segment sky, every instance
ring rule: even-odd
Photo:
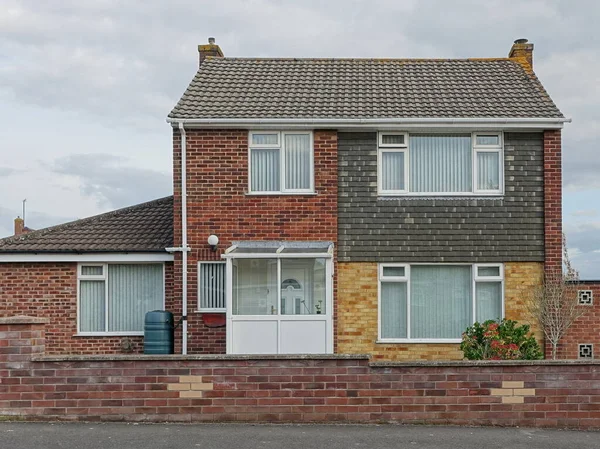
[[[563,218],[571,259],[583,279],[600,279],[600,158],[597,154],[600,141],[600,40],[597,28],[600,17],[600,3],[593,0],[367,0],[295,0],[142,0],[0,0],[0,237],[12,235],[14,217],[21,215],[22,199],[27,199],[26,224],[34,230],[172,194],[171,128],[164,120],[196,72],[198,61],[197,47],[213,35],[227,57],[348,57],[429,58],[506,57],[514,39],[525,38],[534,43],[534,70],[564,115],[574,121],[563,129]]]

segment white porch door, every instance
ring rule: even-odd
[[[331,260],[323,258],[285,259],[263,259],[238,259],[228,260],[228,269],[231,273],[228,278],[232,284],[228,286],[227,329],[227,352],[231,354],[324,354],[333,352]]]

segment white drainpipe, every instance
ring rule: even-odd
[[[181,247],[172,249],[182,252],[182,355],[187,354],[187,332],[188,328],[187,315],[187,279],[188,269],[187,265],[189,248],[187,238],[187,182],[186,177],[187,173],[186,166],[187,147],[186,142],[186,134],[183,122],[179,122],[179,128],[181,136],[181,208],[182,238]]]

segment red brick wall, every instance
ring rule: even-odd
[[[559,344],[557,357],[560,359],[578,359],[578,344],[594,344],[594,356],[600,359],[600,282],[582,282],[578,287],[579,290],[592,290],[593,294],[593,304],[589,306],[580,306],[585,313],[570,328]],[[551,358],[551,348],[547,344],[546,351],[547,357]]]
[[[197,261],[220,260],[221,253],[235,240],[308,240],[337,241],[337,133],[333,131],[314,131],[314,167],[316,195],[247,195],[248,185],[248,130],[187,130],[187,171],[188,245],[192,248],[188,255],[188,353],[225,353],[225,328],[209,328],[204,325],[201,314],[197,313]],[[174,230],[175,246],[181,245],[181,143],[179,130],[175,129],[173,136],[174,162]],[[175,266],[175,298],[181,298],[181,255],[177,255]],[[214,233],[220,238],[219,251],[212,253],[207,244],[207,237]],[[181,304],[176,300],[175,312],[181,316]],[[177,333],[178,351],[180,347],[181,334]]]
[[[562,270],[562,175],[561,142],[561,130],[548,130],[544,132],[544,205],[545,227],[544,233],[545,237],[545,264],[546,270]]]
[[[109,354],[122,352],[121,347],[122,337],[77,337],[77,263],[0,263],[0,317],[25,315],[50,318],[46,333],[46,351],[50,354]],[[173,264],[166,263],[166,300],[167,310],[172,302]],[[141,352],[143,348],[143,337],[129,337],[134,343],[134,352]]]
[[[114,356],[112,360],[90,356],[44,356],[43,324],[9,324],[0,320],[0,415],[46,420],[167,421],[192,422],[209,421],[328,422],[391,422],[429,424],[525,426],[600,428],[600,364],[596,362],[581,363],[521,362],[471,362],[440,364],[370,364],[366,357],[274,357],[259,359],[239,357],[200,357]]]

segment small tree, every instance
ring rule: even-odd
[[[552,346],[552,359],[556,359],[558,344],[573,323],[585,313],[586,309],[578,305],[578,297],[577,299],[579,274],[573,267],[568,254],[566,238],[563,233],[562,243],[563,255],[563,268],[546,272],[543,284],[535,289],[529,302],[529,308],[533,317],[537,319],[543,331],[545,336]]]

